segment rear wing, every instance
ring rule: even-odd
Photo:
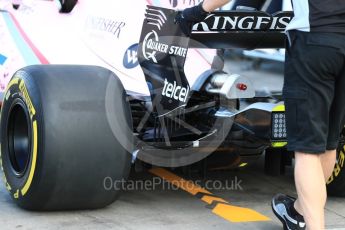
[[[267,48],[283,48],[285,45],[285,36],[284,31],[291,20],[293,16],[293,12],[278,12],[272,15],[261,11],[218,11],[209,15],[204,21],[197,24],[193,27],[192,40],[190,47],[199,48],[201,46],[205,46],[209,48],[233,49],[234,48],[248,49]]]
[[[178,109],[183,109],[186,105],[192,92],[184,72],[184,65],[188,48],[220,48],[224,49],[233,48],[243,48],[247,49],[264,48],[280,48],[284,47],[285,39],[284,31],[293,16],[292,12],[281,12],[271,15],[264,12],[254,11],[223,11],[212,13],[202,22],[195,25],[193,31],[191,38],[185,36],[180,27],[174,20],[177,13],[175,10],[151,6],[148,6],[143,24],[138,50],[138,59],[145,76],[150,92],[154,111],[160,116],[166,115]],[[199,63],[195,63],[196,69]]]

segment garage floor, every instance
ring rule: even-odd
[[[272,196],[277,193],[282,192],[294,195],[292,168],[288,168],[287,175],[276,177],[267,176],[263,174],[263,160],[238,171],[208,173],[203,182],[208,181],[216,182],[214,187],[210,186],[208,190],[212,195],[222,199],[231,207],[248,208],[238,212],[246,212],[250,209],[263,216],[269,220],[251,222],[251,215],[244,216],[240,222],[231,221],[231,209],[224,209],[217,213],[213,212],[214,208],[199,198],[182,189],[178,189],[149,172],[132,174],[131,179],[134,183],[143,181],[156,183],[156,185],[147,184],[148,191],[140,189],[132,191],[130,185],[117,202],[104,209],[92,211],[58,212],[45,213],[25,211],[15,207],[3,185],[0,189],[0,229],[100,229],[184,229],[260,229],[265,230],[282,229],[280,223],[271,212],[270,201]],[[326,209],[327,229],[345,229],[345,199],[337,198],[330,198]],[[228,181],[228,185],[233,181],[240,182],[238,186],[228,186],[228,189],[218,189],[220,182],[224,187]],[[200,177],[192,174],[194,179]]]
[[[209,172],[204,179],[193,173],[187,176],[178,172],[156,169],[150,172],[133,173],[130,179],[132,184],[136,183],[140,187],[135,190],[128,184],[127,190],[116,203],[104,209],[93,211],[55,212],[29,212],[20,209],[13,204],[4,186],[0,186],[0,230],[15,229],[107,229],[175,229],[250,229],[248,230],[259,229],[265,230],[282,229],[280,222],[275,218],[271,210],[270,201],[273,195],[280,192],[295,195],[292,168],[287,168],[287,175],[276,177],[265,176],[263,172],[263,158],[254,164],[236,171],[218,172]],[[235,61],[227,64],[227,68],[236,73],[240,72],[252,78],[257,89],[265,88],[279,90],[282,85],[281,66],[274,63],[264,63],[259,72],[250,69],[250,63]],[[327,229],[345,229],[345,198],[330,198],[326,209]],[[209,181],[206,191],[194,184],[205,185]],[[180,182],[174,186],[168,182],[174,179]],[[190,178],[201,180],[193,183],[185,181]],[[141,188],[145,181],[147,188]]]

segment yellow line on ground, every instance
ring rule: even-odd
[[[267,221],[271,220],[269,218],[251,209],[225,204],[220,203],[216,205],[216,207],[211,211],[215,214],[231,222],[252,222]]]
[[[201,197],[201,200],[208,204],[217,203],[215,207],[212,211],[215,214],[230,222],[248,222],[269,221],[269,218],[251,209],[230,205],[227,201],[212,194],[212,193],[196,184],[191,181],[188,181],[176,175],[169,171],[162,168],[154,168],[149,171],[154,175],[158,176],[181,189],[193,195],[197,195],[199,193],[206,194]]]
[[[207,203],[208,204],[212,204],[214,202],[228,203],[228,202],[221,198],[212,196],[205,195],[200,199],[203,201]]]
[[[172,173],[171,172],[161,168],[154,168],[150,170],[151,173],[158,176],[174,185],[183,190],[193,195],[195,195],[199,193],[211,194],[210,192],[197,185],[190,181],[188,181]]]

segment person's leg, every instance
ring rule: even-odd
[[[333,172],[336,161],[336,149],[338,145],[339,138],[341,130],[344,125],[345,121],[344,117],[345,113],[345,109],[343,105],[345,98],[345,93],[343,87],[345,84],[345,70],[344,66],[339,75],[337,74],[334,92],[334,99],[331,106],[329,113],[329,125],[327,143],[326,152],[320,155],[320,159],[322,167],[324,179],[326,184],[328,180],[331,176]],[[302,202],[298,198],[294,205],[295,209],[302,215],[304,215],[302,207],[303,207]],[[326,204],[327,194],[324,200],[324,207]]]
[[[333,170],[334,170],[334,166],[336,162],[336,150],[331,150],[327,151],[323,154],[320,155],[320,159],[324,176],[325,182],[326,183],[332,174]],[[302,208],[302,206],[300,203],[299,199],[297,199],[294,206],[297,212],[298,212],[302,215],[304,215]],[[325,206],[326,202],[325,201],[323,205]]]
[[[325,152],[325,154],[320,155],[320,158],[323,170],[325,182],[327,183],[328,180],[331,176],[333,172],[335,164],[336,164],[336,150],[329,150]]]
[[[321,158],[320,155],[310,154],[295,152],[295,179],[296,187],[298,195],[298,204],[303,208],[299,211],[297,206],[297,211],[302,212],[306,223],[307,228],[313,230],[324,229],[324,207],[326,200],[326,188],[323,169],[322,168]]]
[[[294,33],[290,33],[291,46],[287,46],[287,54],[284,83],[283,94],[286,110],[286,119],[288,142],[287,150],[296,152],[295,157],[295,182],[299,200],[297,201],[296,206],[297,212],[303,215],[308,229],[324,229],[324,206],[327,198],[325,178],[329,176],[334,165],[332,161],[334,154],[326,152],[326,149],[335,149],[337,146],[335,142],[337,139],[329,138],[329,131],[335,134],[335,130],[329,128],[329,124],[333,117],[330,115],[331,107],[335,94],[335,81],[342,69],[344,64],[342,54],[335,48],[326,45],[334,36],[322,34],[312,34],[294,31]],[[275,214],[283,223],[284,227],[296,221],[288,220],[284,219],[286,215],[300,217],[293,208],[293,202],[281,202],[275,197],[272,202]],[[294,226],[303,230],[303,223],[299,220]],[[322,159],[320,154],[326,154]]]

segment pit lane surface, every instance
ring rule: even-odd
[[[288,168],[286,175],[277,177],[266,176],[263,172],[263,158],[254,164],[239,170],[222,172],[208,172],[205,178],[200,177],[197,173],[193,172],[189,175],[176,171],[149,171],[131,174],[130,183],[126,185],[126,190],[117,202],[104,209],[91,211],[53,212],[30,212],[20,209],[13,203],[4,186],[0,185],[0,230],[25,229],[70,229],[74,230],[81,229],[122,229],[126,230],[149,229],[213,229],[217,230],[230,229],[249,230],[256,229],[269,230],[282,229],[280,222],[275,218],[271,210],[270,201],[274,194],[283,192],[295,196],[292,167]],[[241,72],[252,79],[257,89],[267,88],[273,90],[278,90],[282,87],[281,66],[274,63],[264,63],[259,72],[248,67],[251,63],[234,61],[226,66],[233,72]],[[345,229],[345,198],[330,198],[326,209],[327,229]],[[206,190],[199,190],[198,184],[203,185],[209,182]],[[175,181],[175,186],[171,186],[170,182]],[[186,183],[181,182],[182,178],[186,180]],[[238,212],[232,211],[234,206]],[[193,179],[193,184],[187,181]],[[217,209],[215,204],[221,205]]]
[[[239,222],[234,222],[224,217],[231,216],[231,212],[217,213],[213,212],[213,207],[198,197],[180,188],[171,186],[159,177],[149,172],[133,173],[130,178],[132,185],[128,184],[124,193],[118,201],[105,209],[90,211],[56,212],[30,212],[22,210],[15,206],[4,187],[0,186],[0,229],[119,229],[133,230],[140,229],[244,229],[258,229],[267,230],[282,229],[279,222],[272,213],[270,205],[271,196],[279,192],[283,192],[294,195],[292,168],[288,168],[287,176],[273,177],[264,175],[262,161],[237,171],[207,173],[206,177],[202,181],[211,181],[216,183],[207,187],[209,192],[227,202],[232,206],[247,208],[268,217],[268,220],[249,222],[251,217],[244,218]],[[327,229],[345,229],[345,199],[339,198],[330,198],[326,209]],[[233,181],[241,182],[236,186],[230,187]],[[191,173],[194,180],[200,178],[197,174]],[[133,191],[131,186],[135,186],[137,182],[137,189]],[[188,179],[190,176],[180,176]],[[179,173],[173,171],[174,176]],[[146,183],[146,187],[140,186]],[[222,184],[223,188],[218,185]]]

